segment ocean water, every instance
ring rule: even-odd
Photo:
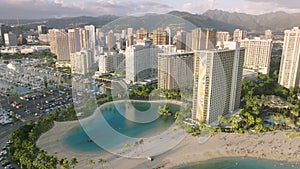
[[[145,138],[149,137],[154,136],[168,129],[175,121],[175,117],[163,117],[158,115],[157,111],[159,106],[165,105],[165,103],[153,103],[135,102],[137,103],[132,103],[133,107],[129,108],[127,107],[127,103],[119,103],[116,105],[110,105],[104,108],[98,113],[96,117],[83,124],[72,129],[64,136],[62,140],[62,144],[66,147],[74,151],[87,153],[92,152],[100,152],[106,149],[117,147],[124,147],[124,143],[129,140],[133,138]],[[180,110],[180,106],[172,104],[168,104],[170,108],[173,113]]]
[[[300,165],[293,163],[274,161],[261,159],[245,158],[221,158],[219,159],[214,159],[184,166],[178,167],[175,169],[300,169]]]

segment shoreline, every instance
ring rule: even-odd
[[[290,139],[285,136],[286,131],[277,131],[265,133],[253,134],[254,135],[246,134],[219,133],[209,138],[208,141],[201,142],[204,138],[195,137],[185,133],[182,140],[177,140],[167,136],[164,141],[159,142],[159,146],[165,146],[169,144],[169,141],[177,141],[175,147],[168,151],[163,152],[158,155],[153,156],[154,161],[150,161],[145,158],[145,154],[139,158],[126,158],[124,154],[114,154],[107,152],[91,153],[77,152],[70,150],[64,146],[60,140],[70,130],[76,126],[80,125],[80,121],[74,121],[70,122],[55,122],[54,127],[39,138],[37,142],[37,146],[47,151],[49,154],[57,156],[59,158],[68,158],[77,157],[78,163],[75,168],[91,168],[89,162],[92,158],[96,163],[94,167],[99,168],[101,164],[96,164],[100,157],[107,161],[104,165],[104,167],[112,168],[134,168],[138,169],[143,168],[154,168],[158,167],[165,168],[174,168],[191,165],[203,161],[221,158],[244,158],[242,157],[283,162],[292,162],[300,164],[300,138],[296,138]],[[94,113],[89,117],[85,118],[84,120],[94,117],[98,113]],[[102,104],[103,107],[114,103]],[[127,155],[133,154],[133,151],[129,151]],[[147,145],[145,145],[143,149],[147,149]],[[146,151],[151,152],[151,150]]]
[[[161,156],[162,160],[156,166],[162,166],[166,168],[176,168],[180,167],[187,166],[210,160],[225,158],[251,158],[261,160],[267,160],[279,162],[284,162],[300,164],[300,148],[300,139],[298,138],[290,139],[285,136],[285,132],[280,131],[276,131],[271,133],[263,133],[255,135],[230,134],[228,133],[219,133],[212,137],[206,142],[202,144],[197,143],[197,139],[190,135],[186,138],[187,144],[180,145],[173,150],[176,152],[170,153],[166,153],[165,155]]]

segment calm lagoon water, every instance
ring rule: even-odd
[[[95,117],[89,120],[85,123],[70,130],[64,137],[62,141],[63,145],[70,149],[74,151],[89,153],[90,152],[99,152],[103,151],[97,143],[103,144],[105,148],[112,148],[116,146],[123,147],[125,142],[132,138],[144,138],[154,136],[168,129],[175,121],[175,117],[163,117],[158,115],[157,111],[159,106],[163,106],[167,103],[154,103],[137,102],[131,103],[132,107],[128,108],[128,103],[123,102],[115,104],[117,105],[112,104],[102,108]],[[180,106],[168,103],[168,105],[173,113],[180,110]],[[153,121],[148,121],[145,119],[153,119]],[[114,133],[119,133],[121,134],[114,135]],[[90,137],[93,141],[89,141]]]
[[[297,165],[293,163],[278,162],[278,161],[265,160],[259,159],[259,160],[251,158],[243,158],[245,159],[239,158],[222,158],[218,159],[214,159],[197,163],[185,166],[175,168],[178,169],[299,169],[300,165]]]

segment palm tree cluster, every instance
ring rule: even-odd
[[[14,143],[9,149],[9,154],[12,160],[23,168],[34,169],[38,169],[42,168],[53,169],[57,168],[59,164],[63,168],[69,168],[74,167],[77,163],[77,159],[74,157],[69,161],[65,159],[58,160],[57,157],[50,155],[45,151],[37,147],[36,144],[37,139],[45,132],[51,129],[54,125],[54,120],[58,120],[62,121],[66,119],[70,119],[70,117],[61,117],[64,119],[60,119],[60,112],[59,108],[54,112],[49,114],[47,118],[43,119],[42,117],[38,117],[38,121],[36,124],[32,121],[28,124],[21,127],[12,133],[11,139]],[[66,109],[72,111],[72,106]],[[70,112],[66,114],[71,114]]]

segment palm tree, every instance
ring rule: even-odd
[[[78,162],[76,158],[77,157],[72,157],[70,164],[72,167],[73,169],[75,166]]]
[[[103,158],[99,158],[98,163],[101,164],[102,168],[104,167],[104,163],[106,162]]]
[[[134,143],[134,147],[136,148],[136,151],[139,145],[139,142],[137,141]],[[137,152],[137,151],[136,152]]]
[[[89,164],[91,167],[92,169],[95,164],[95,161],[91,159],[89,162]]]
[[[139,142],[139,144],[142,145],[144,144],[144,140],[142,139],[140,139]],[[143,152],[143,149],[141,145],[141,148]]]

